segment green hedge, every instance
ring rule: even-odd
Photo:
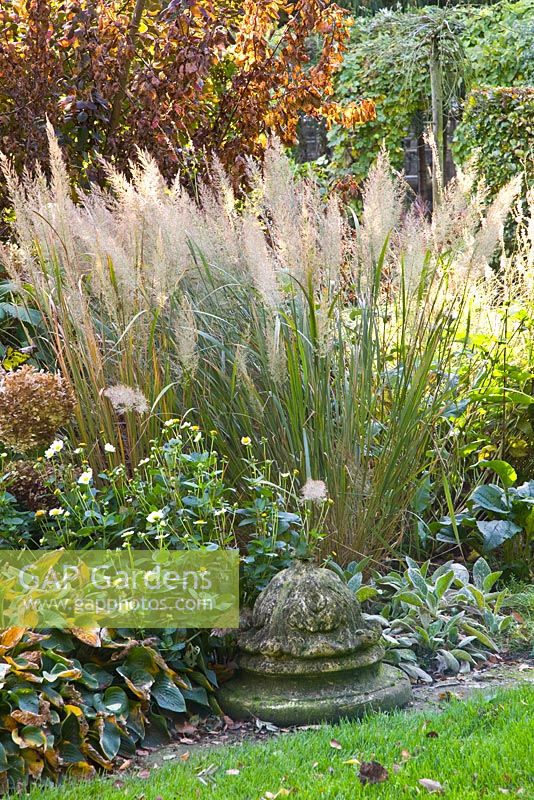
[[[343,66],[337,78],[337,97],[345,102],[363,97],[373,98],[377,105],[377,119],[351,131],[335,125],[328,133],[329,155],[308,166],[327,186],[350,177],[356,185],[365,178],[382,145],[386,148],[395,167],[403,168],[403,139],[415,117],[420,128],[430,123],[430,84],[426,61],[415,37],[407,39],[405,45],[411,59],[411,69],[406,69],[406,58],[399,59],[392,45],[391,36],[382,23],[401,26],[408,14],[392,11],[368,17],[360,17],[355,20],[349,48],[344,57]],[[451,19],[458,20],[458,35],[466,56],[464,81],[457,94],[478,86],[534,86],[534,0],[500,1],[489,6],[469,4],[451,9]],[[466,159],[471,142],[467,125],[458,136],[457,155]],[[492,137],[508,130],[508,120],[499,120]],[[415,15],[425,13],[425,9],[411,9],[409,13]]]
[[[528,183],[534,179],[534,87],[507,88],[497,87],[484,87],[472,91],[465,102],[463,119],[456,132],[454,150],[456,158],[462,163],[474,156],[477,172],[483,175],[491,193],[495,192],[516,174],[525,171]]]

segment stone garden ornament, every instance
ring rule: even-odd
[[[381,640],[381,629],[378,623],[364,620],[356,597],[334,572],[304,560],[296,560],[292,565],[275,576],[256,600],[250,626],[239,633],[238,675],[220,688],[219,701],[226,714],[237,719],[255,717],[282,726],[308,724],[357,717],[370,710],[383,710],[405,705],[412,697],[410,681],[401,670],[381,662],[385,653]]]

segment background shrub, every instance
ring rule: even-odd
[[[513,175],[524,174],[527,186],[534,178],[534,88],[530,87],[504,88],[500,87],[484,87],[472,91],[465,102],[463,119],[455,134],[455,153],[461,163],[473,158],[475,168],[493,196]]]

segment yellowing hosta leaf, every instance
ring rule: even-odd
[[[64,706],[64,707],[67,712],[72,714],[77,717],[83,717],[83,710],[79,707],[74,705],[68,704]]]
[[[0,648],[10,649],[19,643],[27,629],[24,627],[19,627],[16,626],[5,629],[0,636]]]
[[[39,753],[34,750],[26,749],[22,751],[22,756],[26,764],[28,771],[33,778],[38,778],[41,776],[45,762]]]
[[[29,747],[47,749],[47,739],[43,730],[36,726],[28,725],[19,730],[12,730],[12,740],[22,749]]]
[[[68,768],[68,772],[69,776],[80,779],[88,779],[93,777],[96,775],[96,771],[94,767],[86,761],[80,761],[73,764]]]
[[[101,639],[99,629],[90,630],[86,628],[72,628],[71,631],[74,636],[78,639],[84,643],[89,645],[93,647],[101,647]]]

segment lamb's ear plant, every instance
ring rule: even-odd
[[[406,570],[390,572],[384,576],[374,571],[368,585],[362,585],[361,579],[354,579],[367,564],[355,565],[347,586],[353,589],[371,618],[382,624],[387,661],[400,667],[414,680],[432,681],[429,670],[442,672],[465,673],[487,660],[488,656],[499,649],[499,639],[515,623],[512,616],[501,613],[507,591],[495,591],[495,585],[501,576],[501,571],[492,571],[485,559],[479,558],[473,566],[471,575],[463,564],[448,561],[431,572],[429,561],[421,565],[406,557]]]

